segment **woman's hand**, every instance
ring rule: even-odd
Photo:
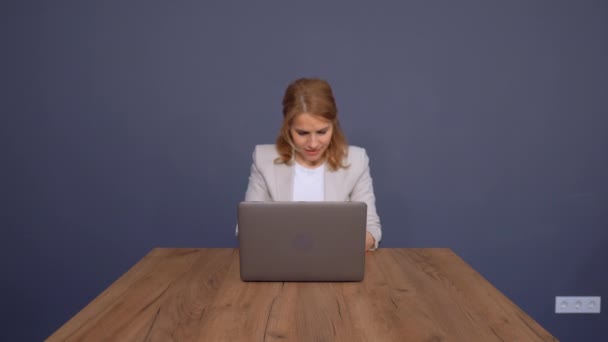
[[[366,251],[369,250],[374,247],[375,241],[374,237],[368,232],[366,232]]]

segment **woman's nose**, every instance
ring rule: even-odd
[[[317,135],[311,134],[309,138],[309,144],[311,147],[315,147],[316,146],[318,142],[318,138],[315,136]]]

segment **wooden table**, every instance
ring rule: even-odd
[[[364,281],[357,283],[246,283],[239,279],[238,249],[169,249],[157,248],[152,251],[50,337],[49,341],[75,340],[80,341],[280,341],[287,340],[314,341],[556,341],[556,339],[449,249],[381,249],[366,255],[366,272]]]

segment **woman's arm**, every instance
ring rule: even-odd
[[[253,161],[251,166],[249,180],[245,196],[245,201],[270,201],[271,199],[267,187],[265,180],[257,165],[257,159],[256,155],[257,147],[253,154]],[[238,235],[238,223],[235,228],[235,236]]]
[[[245,201],[270,201],[271,199],[267,186],[266,182],[263,175],[260,171],[257,164],[258,159],[256,155],[258,148],[256,147],[253,154],[253,162],[252,162],[248,185],[245,197]]]
[[[372,179],[370,174],[369,159],[364,149],[363,151],[362,161],[363,169],[358,180],[357,181],[351,194],[351,200],[365,202],[367,205],[367,222],[366,247],[371,246],[371,247],[365,249],[376,249],[381,239],[381,226],[379,218],[376,211],[375,198]]]

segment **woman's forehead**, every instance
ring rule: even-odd
[[[308,113],[301,113],[295,117],[292,123],[292,126],[300,128],[301,127],[303,128],[320,129],[324,128],[331,124],[331,122],[325,118],[321,116]]]

